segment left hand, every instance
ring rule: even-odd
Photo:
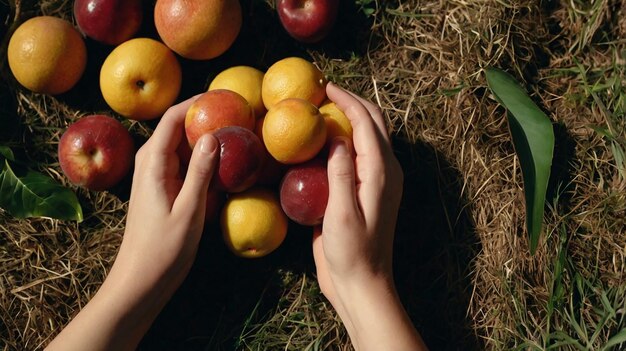
[[[188,274],[194,260],[204,226],[204,221],[207,193],[217,159],[218,141],[211,135],[205,135],[196,143],[184,179],[181,174],[180,161],[177,150],[183,139],[185,113],[196,98],[192,98],[172,107],[165,113],[152,136],[137,153],[125,233],[118,255],[112,268],[102,286],[94,297],[48,347],[48,349],[73,350],[133,350],[139,342],[158,314]]]
[[[207,192],[217,158],[217,140],[211,135],[204,135],[198,142],[193,151],[184,180],[181,174],[180,160],[177,151],[183,138],[185,113],[196,98],[192,98],[169,109],[165,114],[151,137],[141,149],[137,152],[125,234],[116,263],[123,261],[124,271],[134,279],[142,280],[150,289],[157,285],[175,290],[186,276],[193,263],[203,229]]]

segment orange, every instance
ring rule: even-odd
[[[304,162],[315,157],[325,144],[326,140],[326,124],[318,109],[307,100],[293,98],[284,100],[275,105],[267,112],[262,128],[262,138],[268,151],[277,161],[287,164],[294,164]]]
[[[244,97],[253,108],[256,118],[260,118],[265,114],[266,110],[262,100],[261,91],[264,73],[256,68],[245,66],[236,66],[227,69],[218,74],[212,81],[208,90],[225,89],[233,91]]]
[[[158,0],[155,5],[154,14],[155,25],[160,37],[167,46],[180,55],[186,58],[198,60],[205,60],[214,58],[225,52],[234,42],[238,35],[242,24],[242,14],[239,0]]]
[[[80,79],[86,66],[87,54],[84,42],[78,31],[69,23],[59,18],[47,16],[41,16],[32,18],[21,24],[11,37],[8,47],[8,62],[11,70],[18,82],[28,89],[35,92],[55,95],[63,93],[71,89]]]
[[[286,237],[288,222],[275,193],[263,188],[252,188],[243,192],[230,195],[222,211],[221,218],[221,225],[223,237],[226,244],[232,252],[239,256],[249,258],[255,258],[264,256],[277,249]]]
[[[331,142],[336,137],[340,136],[352,139],[352,135],[353,131],[351,123],[343,111],[338,108],[334,102],[328,100],[318,109],[326,121],[327,129],[327,142]]]
[[[104,98],[110,107],[120,114],[128,118],[138,120],[147,120],[159,117],[175,102],[180,90],[182,78],[180,66],[173,52],[160,42],[147,38],[136,38],[125,42],[114,49],[106,59],[101,68],[100,77],[100,87]]]
[[[326,97],[325,91],[326,81],[321,71],[310,62],[298,57],[289,57],[274,63],[267,71],[263,79],[262,92],[263,101],[267,109],[281,101],[288,98],[298,98],[306,100],[319,107]]]

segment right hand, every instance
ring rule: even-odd
[[[335,308],[345,325],[355,349],[386,350],[427,350],[401,304],[393,282],[392,259],[394,232],[402,194],[403,174],[399,163],[393,153],[381,111],[373,104],[332,84],[327,85],[327,95],[346,114],[353,128],[353,143],[355,155],[353,160],[351,141],[337,137],[331,147],[328,164],[329,198],[322,226],[315,229],[313,241],[313,251],[321,290]]]
[[[332,280],[343,283],[356,282],[374,277],[391,280],[392,272],[392,248],[397,215],[402,194],[403,172],[392,151],[382,114],[377,106],[329,83],[327,90],[328,95],[347,116],[353,127],[354,161],[351,152],[352,146],[350,141],[344,138],[336,138],[332,145],[328,161],[329,197],[321,231],[317,228],[314,241],[314,251],[316,262],[324,265]],[[327,284],[323,284],[322,289],[326,290]]]

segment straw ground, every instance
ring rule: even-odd
[[[206,88],[207,81],[222,68],[240,63],[262,68],[287,55],[311,57],[330,79],[379,104],[386,115],[405,174],[405,190],[396,237],[395,272],[400,294],[412,318],[432,349],[558,349],[575,350],[623,348],[625,322],[626,172],[625,140],[626,80],[626,0],[567,1],[427,0],[397,1],[360,0],[342,3],[342,16],[329,41],[311,47],[294,44],[279,27],[271,2],[242,1],[248,21],[240,40],[226,56],[209,63],[186,62],[186,96]],[[274,255],[258,261],[243,261],[228,254],[212,226],[206,232],[192,273],[142,342],[141,349],[350,350],[351,346],[339,319],[317,287],[310,251],[310,232],[293,226],[285,244]],[[94,294],[113,261],[123,232],[129,182],[108,193],[90,193],[76,188],[88,219],[80,225],[48,219],[17,220],[0,211],[0,344],[8,351],[43,347]],[[534,257],[528,251],[521,170],[510,138],[505,112],[492,98],[481,70],[489,65],[503,68],[517,79],[552,120],[557,141],[546,210],[544,236]],[[2,117],[16,126],[2,129],[2,140],[33,167],[66,184],[55,157],[56,144],[66,125],[87,112],[108,111],[92,84],[107,49],[89,42],[95,57],[80,90],[57,98],[31,94],[18,87],[7,70],[3,53]],[[41,2],[15,1],[21,11],[3,15],[9,34],[14,22],[42,12],[71,19],[71,2],[49,0]],[[126,123],[141,145],[155,124]],[[149,27],[141,35],[153,35]]]

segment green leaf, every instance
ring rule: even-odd
[[[530,248],[531,254],[535,254],[542,228],[546,192],[551,169],[554,147],[554,132],[550,119],[530,98],[513,77],[496,68],[486,68],[486,75],[488,84],[493,93],[499,101],[508,111],[508,117],[509,127],[515,149],[520,161],[523,176],[526,207],[526,222],[530,240]]]
[[[64,187],[45,175],[29,170],[22,176],[18,177],[11,167],[7,159],[5,159],[0,170],[0,207],[7,211],[12,215],[19,218],[40,217],[50,217],[65,220],[75,220],[79,222],[83,221],[83,216],[82,209],[74,192],[69,189]],[[4,155],[4,150],[0,148],[0,152]]]
[[[12,151],[9,147],[4,146],[0,146],[0,156],[1,156],[9,160],[13,161],[15,160],[14,155]]]

